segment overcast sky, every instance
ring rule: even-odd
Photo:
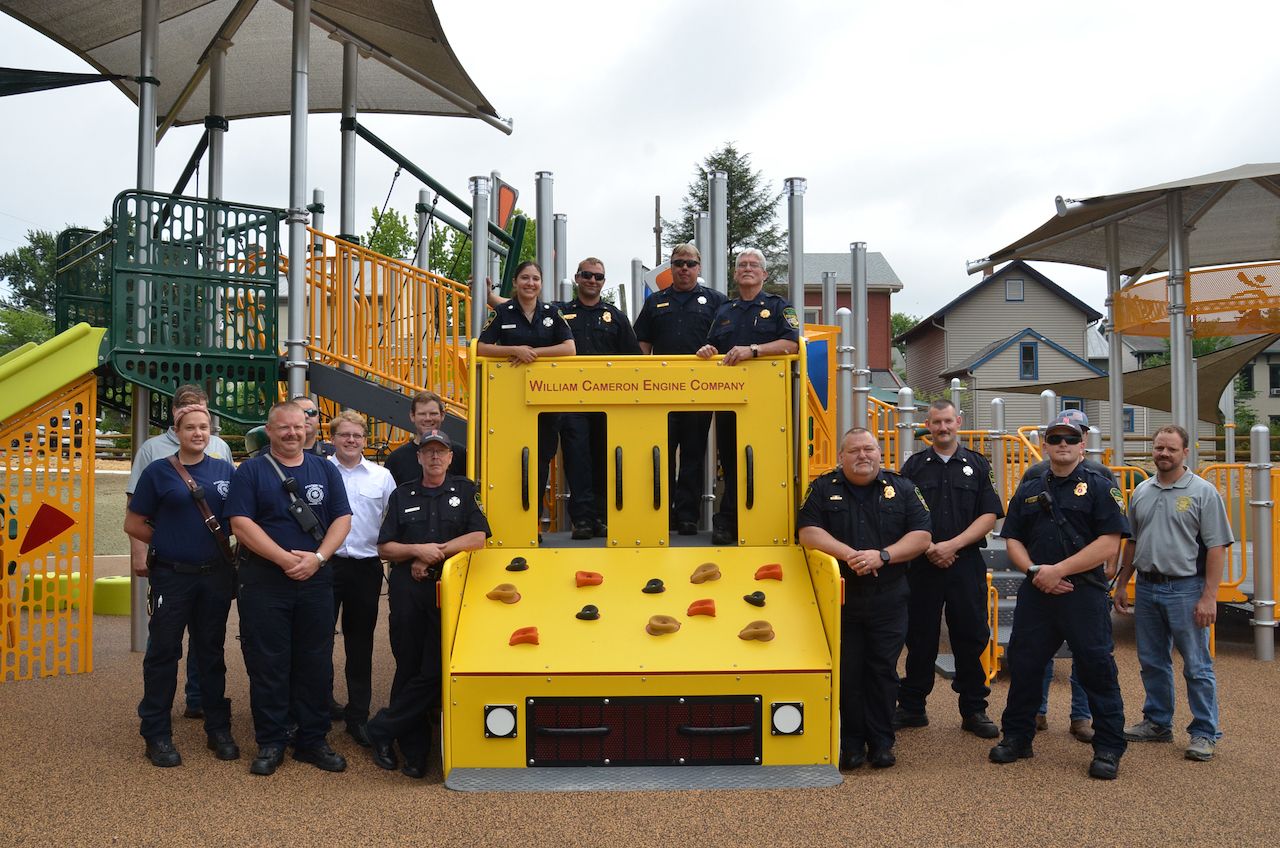
[[[665,216],[675,216],[696,163],[726,140],[732,140],[779,191],[786,176],[807,177],[805,245],[809,252],[845,252],[855,239],[884,254],[905,285],[893,308],[926,315],[975,281],[963,267],[1029,232],[1053,214],[1055,194],[1078,198],[1121,191],[1254,162],[1280,161],[1280,111],[1274,107],[1280,72],[1273,44],[1280,4],[1269,2],[900,3],[726,0],[623,3],[436,0],[436,8],[459,60],[501,115],[516,121],[510,137],[476,120],[368,115],[361,120],[461,195],[468,176],[498,170],[521,191],[520,206],[532,212],[536,170],[555,173],[555,209],[568,215],[568,254],[602,256],[614,282],[625,279],[632,256],[653,263],[653,197],[661,194]],[[0,99],[0,251],[23,244],[26,229],[98,224],[135,175],[136,109],[116,88],[100,85]],[[237,121],[228,136],[225,194],[229,199],[284,207],[288,198],[288,119]],[[69,52],[11,19],[0,18],[0,66],[87,71]],[[323,114],[310,120],[309,184],[327,190],[330,232],[337,231],[338,117]],[[364,145],[358,159],[359,232],[368,228],[368,209],[384,200],[395,166]],[[190,127],[170,131],[158,149],[156,186],[169,190],[202,130]],[[1106,287],[1102,273],[1049,264],[1039,268],[1101,311]],[[402,175],[391,206],[411,212],[420,185]]]

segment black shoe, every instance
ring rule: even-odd
[[[999,736],[999,729],[984,711],[971,714],[962,718],[962,730],[969,732],[980,738],[987,739],[992,739]]]
[[[594,529],[590,521],[586,521],[573,522],[573,528],[571,534],[572,540],[587,540],[593,538],[594,533]]]
[[[696,522],[682,521],[678,523],[678,535],[688,536],[697,535],[698,531]]]
[[[892,725],[894,729],[926,727],[929,723],[927,713],[923,711],[919,712],[910,712],[900,707],[896,707],[892,719]]]
[[[207,748],[215,753],[217,759],[225,761],[239,760],[240,756],[240,751],[229,729],[209,734],[207,741]]]
[[[1102,780],[1115,780],[1118,775],[1119,755],[1108,752],[1096,752],[1088,770],[1088,774],[1092,778]]]
[[[866,756],[864,751],[861,750],[850,753],[844,754],[840,757],[839,768],[844,771],[855,770],[861,767],[866,761]]]
[[[419,763],[406,763],[400,770],[404,776],[415,779],[421,779],[425,777],[427,769],[424,761]]]
[[[593,522],[593,533],[595,538],[607,538],[608,534],[607,523],[598,520]]]
[[[324,771],[333,772],[340,772],[345,770],[347,763],[344,757],[337,753],[325,741],[314,746],[305,748],[296,748],[292,756],[296,760],[309,763]]]
[[[398,767],[398,759],[391,741],[382,739],[365,724],[365,730],[370,742],[372,760],[377,766],[385,770],[392,771]]]
[[[345,706],[338,703],[332,696],[330,697],[329,708],[330,716],[331,720],[341,720],[345,718]]]
[[[199,706],[187,705],[182,714],[183,718],[194,719],[202,719],[204,715],[202,708]]]
[[[727,546],[732,545],[736,545],[736,532],[728,528],[721,527],[717,527],[712,530],[711,540],[713,544]]]
[[[182,762],[181,757],[170,738],[157,738],[146,742],[145,755],[153,766],[164,768],[179,766]]]
[[[283,746],[270,745],[272,746],[260,746],[257,755],[251,764],[249,770],[251,774],[267,776],[273,774],[282,763],[284,755],[284,750]]]
[[[348,721],[346,725],[346,733],[359,745],[363,747],[370,747],[371,743],[367,731],[367,723],[362,721],[358,722]]]
[[[994,763],[1003,764],[1011,763],[1019,759],[1030,758],[1034,756],[1031,743],[1006,738],[989,751],[989,760]]]
[[[872,768],[881,769],[892,767],[896,764],[896,758],[891,748],[875,750],[869,754],[868,759]]]

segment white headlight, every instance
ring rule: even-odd
[[[484,712],[485,736],[489,738],[513,738],[517,736],[517,709],[515,705],[485,705]]]
[[[803,735],[803,726],[804,708],[802,702],[773,702],[771,706],[771,716],[772,730],[775,735]]]

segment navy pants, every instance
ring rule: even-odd
[[[307,581],[293,581],[274,565],[252,562],[241,565],[238,604],[241,622],[241,643],[249,679],[256,740],[259,746],[285,746],[287,739],[287,726],[291,714],[298,723],[296,741],[298,748],[311,748],[323,743],[330,728],[329,705],[332,691],[333,601],[332,568],[323,567]]]
[[[686,412],[682,413],[671,413],[668,418],[668,481],[674,481],[671,500],[674,520],[678,523],[698,523],[703,492],[703,471],[712,416],[711,412]]]
[[[1008,653],[1011,681],[1007,704],[1001,723],[1006,740],[1029,741],[1035,736],[1035,715],[1040,705],[1045,668],[1065,640],[1072,652],[1076,674],[1086,693],[1093,718],[1094,752],[1123,754],[1127,745],[1123,737],[1124,710],[1114,659],[1109,597],[1103,589],[1077,582],[1073,592],[1062,595],[1050,595],[1040,592],[1028,578],[1019,589]]]
[[[738,499],[737,492],[738,479],[737,472],[736,414],[731,412],[716,412],[715,421],[717,441],[716,445],[719,462],[723,475],[723,493],[719,508],[714,519],[715,525],[736,534],[737,530]]]
[[[910,588],[905,674],[898,691],[898,705],[909,713],[923,713],[935,682],[935,669],[944,610],[956,671],[951,687],[959,696],[959,714],[966,716],[986,711],[989,692],[981,662],[982,652],[988,647],[990,634],[986,606],[986,567],[978,549],[969,549],[961,553],[949,568],[937,568],[924,557],[914,560],[909,567],[907,577]]]
[[[896,666],[906,638],[908,587],[907,581],[900,577],[882,585],[873,585],[863,589],[847,588],[845,602],[841,612],[840,699],[840,735],[842,756],[853,755],[864,750],[876,751],[891,749],[895,741],[892,720],[899,682]]]
[[[542,413],[538,415],[537,448],[537,487],[532,505],[537,513],[540,525],[542,506],[549,478],[550,465],[555,456],[559,443],[560,413]],[[553,512],[555,508],[553,499]]]
[[[604,413],[566,413],[561,415],[560,426],[561,444],[566,478],[571,494],[568,507],[570,517],[573,524],[598,522],[606,525],[609,498],[607,490],[607,451],[606,417]]]
[[[436,600],[436,580],[413,580],[409,565],[391,565],[388,578],[389,624],[391,645],[396,667],[388,706],[378,712],[369,723],[370,734],[378,739],[397,741],[408,764],[424,766],[430,747],[430,729],[434,714],[441,704],[441,622]]]
[[[340,620],[346,658],[345,675],[348,698],[344,718],[349,723],[363,723],[368,719],[371,697],[371,675],[374,640],[383,576],[382,562],[377,557],[358,559],[335,556],[329,561],[333,571],[333,609],[335,625]]]
[[[138,707],[141,735],[148,740],[171,737],[171,712],[177,686],[177,676],[184,629],[189,630],[192,648],[190,661],[196,662],[202,686],[205,730],[209,733],[230,729],[229,701],[224,696],[226,670],[223,653],[227,619],[232,597],[232,573],[229,567],[204,575],[178,574],[171,567],[155,564],[150,577],[154,609],[149,625],[149,639],[143,663],[144,695]]]

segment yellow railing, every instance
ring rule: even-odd
[[[427,388],[441,395],[450,411],[465,416],[467,408],[466,360],[470,318],[470,293],[466,286],[309,228],[313,249],[307,263],[308,304],[313,335],[306,345],[315,360],[347,368],[378,383],[410,393]]]
[[[899,443],[898,412],[896,406],[869,396],[868,406],[867,429],[879,438],[883,454],[882,463],[886,468],[897,470],[899,463]]]
[[[1219,588],[1219,600],[1237,602],[1246,600],[1239,589],[1252,567],[1252,551],[1249,542],[1249,531],[1252,519],[1249,504],[1249,490],[1251,486],[1247,466],[1243,463],[1220,463],[1203,466],[1198,472],[1203,478],[1215,486],[1223,498],[1236,543],[1229,549],[1222,581]],[[1273,489],[1277,481],[1273,471]],[[1238,560],[1231,555],[1236,551],[1239,555]]]

